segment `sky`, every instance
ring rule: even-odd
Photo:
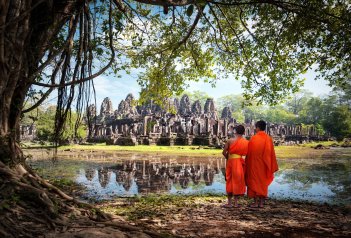
[[[109,97],[112,102],[113,109],[116,110],[121,100],[124,100],[129,93],[133,94],[135,98],[139,98],[140,87],[137,82],[139,70],[134,71],[131,75],[123,74],[121,78],[118,78],[111,75],[108,76],[104,75],[97,77],[94,81],[96,92],[96,99],[98,112],[104,98]],[[231,94],[239,94],[243,92],[240,81],[228,78],[226,79],[217,80],[215,88],[209,83],[201,81],[197,82],[189,82],[188,92],[197,91],[203,91],[216,100],[221,97]],[[303,76],[306,80],[303,89],[306,89],[310,91],[316,96],[321,96],[329,94],[332,89],[324,79],[314,80],[316,75],[313,71],[309,71]],[[57,93],[53,92],[44,105],[52,105],[56,103],[57,97]]]
[[[127,94],[132,93],[136,99],[139,97],[140,87],[137,82],[137,77],[136,73],[131,75],[123,75],[122,78],[115,78],[111,76],[101,76],[95,79],[94,82],[96,90],[96,97],[97,103],[99,108],[102,102],[105,97],[109,97],[111,99],[112,103],[114,109],[117,109],[119,103],[126,98]],[[210,83],[206,83],[202,81],[196,82],[190,82],[189,87],[186,91],[191,92],[197,90],[205,92],[216,100],[220,97],[225,96],[231,94],[239,94],[243,92],[240,81],[228,78],[226,79],[218,80],[215,87],[212,87]],[[315,72],[309,71],[302,77],[306,78],[305,84],[303,88],[308,90],[312,92],[315,96],[321,96],[329,94],[331,92],[331,88],[326,81],[322,79],[314,80],[315,76]]]

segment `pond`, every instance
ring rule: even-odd
[[[129,196],[166,193],[173,194],[199,194],[206,193],[225,194],[225,159],[212,157],[200,157],[153,155],[143,155],[135,153],[82,153],[62,153],[58,159],[54,161],[44,159],[30,160],[31,167],[38,168],[41,175],[50,179],[67,178],[72,179],[86,188],[81,193],[81,199],[107,200],[117,197],[129,197]],[[278,159],[279,171],[275,174],[275,178],[269,189],[269,196],[273,198],[284,199],[302,200],[335,204],[351,204],[351,149],[343,149],[331,149],[326,153],[307,158],[294,158]]]

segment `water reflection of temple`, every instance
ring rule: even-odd
[[[85,175],[88,180],[91,181],[92,181],[95,175],[95,169],[89,168],[88,167],[85,171]]]
[[[225,166],[225,160],[221,158],[216,160],[209,160],[205,162],[196,163],[192,162],[187,162],[181,163],[173,161],[169,159],[165,161],[135,160],[122,161],[122,162],[110,167],[102,167],[97,170],[99,184],[104,188],[110,183],[111,175],[113,173],[115,174],[116,182],[118,185],[123,187],[125,191],[129,191],[135,181],[138,193],[157,193],[170,191],[173,185],[182,189],[187,189],[191,184],[195,185],[202,184],[209,186],[213,185],[215,175],[221,173]],[[96,170],[90,168],[85,170],[85,175],[88,181],[92,181]]]
[[[116,176],[116,182],[120,185],[127,191],[131,188],[132,184],[136,169],[136,164],[131,161],[126,161],[126,163],[125,163],[120,166],[113,167],[112,171],[115,172]]]
[[[104,167],[102,167],[98,169],[98,179],[101,186],[101,187],[105,188],[109,182],[110,180],[111,173],[108,168]]]

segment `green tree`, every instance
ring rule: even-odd
[[[295,115],[287,110],[284,106],[280,105],[279,106],[269,107],[265,112],[265,120],[269,122],[276,123],[283,123],[292,124],[296,122],[296,115]]]
[[[229,106],[233,113],[233,118],[237,119],[237,121],[242,123],[248,121],[254,120],[254,121],[262,119],[274,123],[294,123],[296,116],[290,112],[283,106],[281,105],[273,107],[270,107],[266,105],[257,105],[257,102],[253,102],[253,105],[245,105],[245,100],[243,96],[239,95],[229,95],[219,98],[218,101],[221,109],[222,107]]]
[[[245,123],[245,116],[242,110],[238,111],[232,112],[232,117],[239,123]]]
[[[224,107],[228,106],[231,109],[233,118],[235,118],[238,122],[243,123],[247,121],[263,119],[265,118],[265,107],[261,105],[257,105],[257,104],[256,100],[250,103],[254,105],[245,105],[245,100],[243,96],[241,95],[237,95],[231,94],[233,95],[227,95],[219,98],[218,101],[219,108],[221,111]]]
[[[342,106],[338,106],[328,113],[327,114],[323,122],[323,126],[325,130],[329,132],[332,136],[336,137],[339,141],[346,137],[351,137],[351,112],[348,107],[349,106],[343,105]]]
[[[343,86],[336,85],[333,90],[339,97],[340,104],[347,105],[351,111],[351,83],[348,81],[345,82],[341,85]]]
[[[303,107],[299,112],[298,119],[297,121],[300,123],[311,124],[316,124],[321,123],[325,115],[325,112],[327,108],[327,105],[321,98],[317,97],[312,97],[307,101]]]
[[[46,141],[53,141],[54,129],[55,118],[56,108],[55,106],[50,106],[45,110],[44,110],[39,114],[37,119],[35,123],[36,123],[37,127],[37,135],[39,140]]]
[[[303,110],[306,105],[307,101],[312,97],[312,93],[310,91],[306,90],[300,90],[300,91],[294,94],[293,94],[291,98],[287,100],[286,104],[290,112],[291,112],[296,115],[297,115]]]
[[[54,126],[55,122],[56,106],[51,105],[46,108],[40,107],[37,108],[36,112],[26,114],[22,119],[20,123],[30,124],[34,123],[36,126],[38,139],[44,141],[49,141],[53,143],[55,134]],[[61,137],[61,140],[81,139],[86,137],[86,126],[81,123],[76,131],[75,128],[75,123],[77,119],[77,113],[71,111],[71,114],[66,122],[64,127],[64,131]],[[35,113],[35,116],[31,115]]]
[[[193,103],[198,100],[199,100],[203,108],[203,105],[204,107],[206,100],[209,98],[213,98],[210,96],[205,92],[199,90],[195,90],[191,92],[187,92],[183,93],[188,95],[191,102],[192,103]]]
[[[224,107],[228,106],[234,114],[234,112],[237,112],[242,111],[244,102],[244,98],[242,97],[244,96],[231,94],[232,95],[221,96],[223,97],[218,98],[217,102],[218,106],[218,107],[221,111]]]
[[[245,122],[245,117],[243,109],[244,102],[244,98],[240,95],[236,95],[232,94],[230,95],[223,96],[219,98],[218,97],[217,104],[219,112],[223,112],[222,111],[224,107],[228,107],[231,109],[232,113],[232,117],[238,121],[236,122],[243,123]]]

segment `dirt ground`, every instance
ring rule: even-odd
[[[100,208],[116,216],[132,225],[145,228],[145,230],[153,230],[171,234],[182,237],[298,237],[351,237],[351,211],[350,207],[339,207],[326,205],[321,205],[298,202],[269,200],[264,208],[258,209],[248,208],[249,200],[243,199],[241,208],[223,208],[222,206],[225,201],[224,197],[203,198],[199,197],[185,198],[180,197],[177,202],[173,199],[153,202],[134,202],[130,200],[126,200],[113,203],[104,203],[99,205]],[[125,210],[120,208],[125,206]]]
[[[112,220],[104,221],[99,221],[77,214],[76,218],[72,217],[66,218],[70,221],[66,225],[54,230],[40,226],[36,227],[37,237],[54,238],[90,238],[94,237],[105,238],[141,238],[164,237],[283,237],[351,237],[351,222],[350,207],[337,207],[326,205],[320,205],[295,202],[269,200],[264,209],[253,209],[247,207],[248,200],[242,201],[242,208],[222,208],[223,199],[214,197],[214,198],[196,198],[180,198],[176,203],[172,199],[167,204],[167,199],[162,202],[142,202],[125,199],[118,199],[112,202],[97,204],[97,206],[111,215]],[[22,226],[29,228],[35,226],[36,221],[28,222]]]

